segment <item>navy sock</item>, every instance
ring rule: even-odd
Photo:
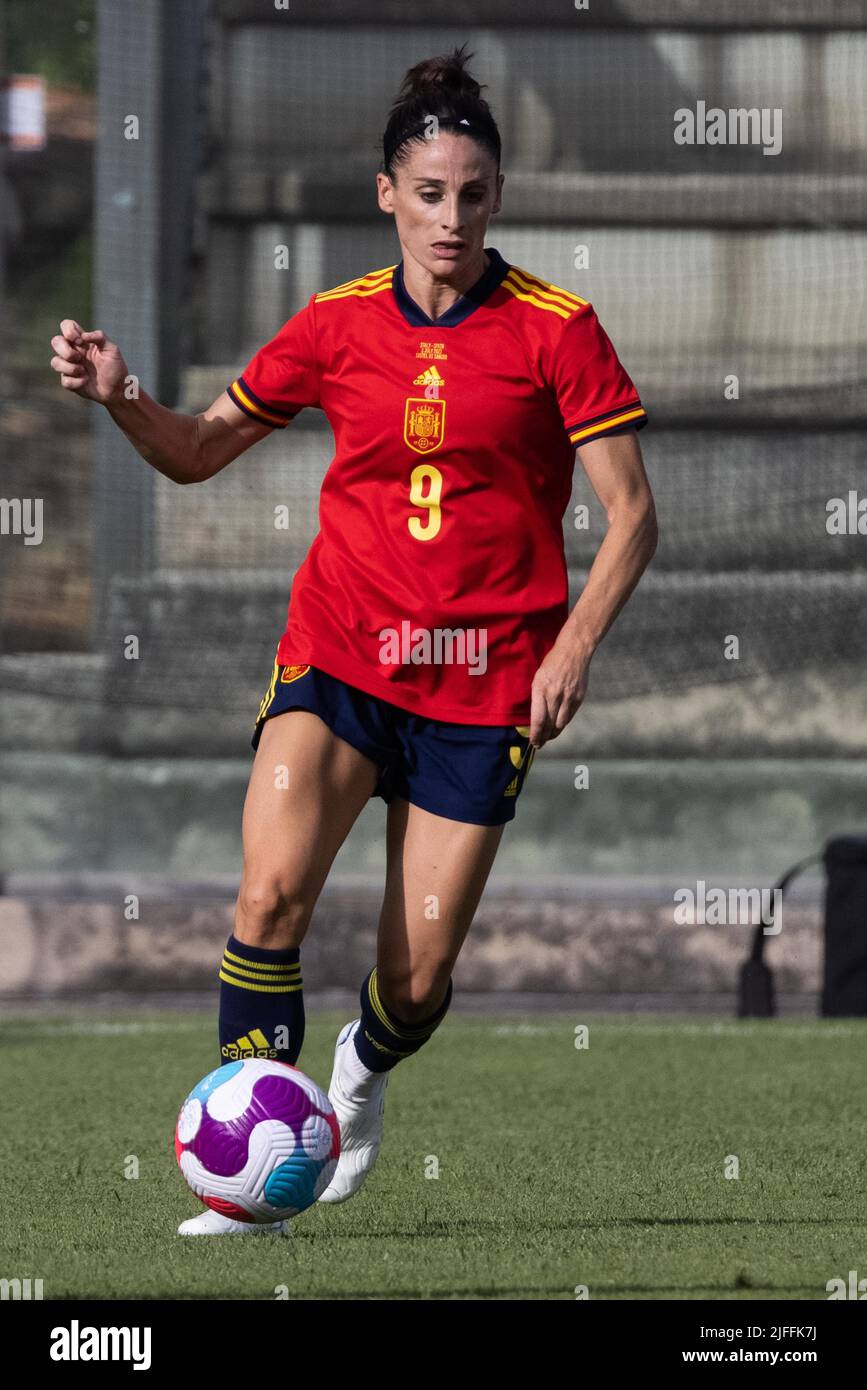
[[[355,1034],[356,1051],[361,1061],[372,1071],[381,1072],[390,1070],[403,1058],[414,1054],[423,1046],[444,1018],[452,1000],[453,988],[450,978],[445,999],[439,1009],[429,1017],[411,1024],[404,1023],[385,1007],[379,996],[375,966],[362,985],[360,996],[361,1004],[361,1023]]]
[[[305,1032],[305,1018],[299,947],[276,950],[251,946],[238,941],[232,933],[228,940],[219,971],[220,986],[219,1037],[222,1063],[249,1057],[263,1057],[295,1064],[300,1054]]]

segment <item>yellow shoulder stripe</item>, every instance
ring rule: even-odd
[[[369,295],[390,287],[393,273],[396,267],[393,265],[382,269],[370,272],[363,276],[327,290],[316,294],[314,302],[318,303],[327,300],[341,298],[353,295]]]
[[[537,307],[556,313],[561,317],[567,318],[579,308],[586,306],[589,302],[568,291],[543,280],[518,267],[513,266],[502,283],[516,298],[533,304]]]
[[[575,307],[583,307],[589,302],[570,291],[546,281],[520,267],[512,266],[510,272],[528,287],[533,286],[543,293],[547,292],[561,300],[571,304]]]

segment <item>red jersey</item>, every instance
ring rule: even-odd
[[[648,417],[590,303],[507,262],[493,248],[486,248],[490,264],[479,280],[435,321],[429,318],[405,291],[402,262],[311,296],[228,388],[231,399],[250,416],[277,429],[306,407],[322,409],[334,433],[335,451],[320,492],[320,529],[292,584],[287,624],[276,654],[279,664],[311,664],[359,689],[423,716],[461,724],[528,724],[532,679],[568,615],[568,591],[562,521],[571,493],[575,446],[619,428],[644,426]]]

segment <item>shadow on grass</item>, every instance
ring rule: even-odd
[[[432,1221],[402,1229],[377,1229],[366,1231],[329,1231],[295,1228],[293,1238],[315,1240],[324,1239],[349,1240],[418,1239],[446,1239],[469,1235],[506,1235],[604,1230],[613,1228],[650,1227],[722,1228],[763,1226],[768,1227],[828,1226],[867,1227],[867,1221],[841,1217],[798,1216],[788,1217],[646,1217],[639,1216],[555,1222],[535,1222],[527,1226],[478,1220]]]

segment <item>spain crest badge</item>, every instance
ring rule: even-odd
[[[443,442],[444,428],[445,401],[425,398],[407,398],[405,409],[404,440],[409,447],[421,454],[429,454]]]

